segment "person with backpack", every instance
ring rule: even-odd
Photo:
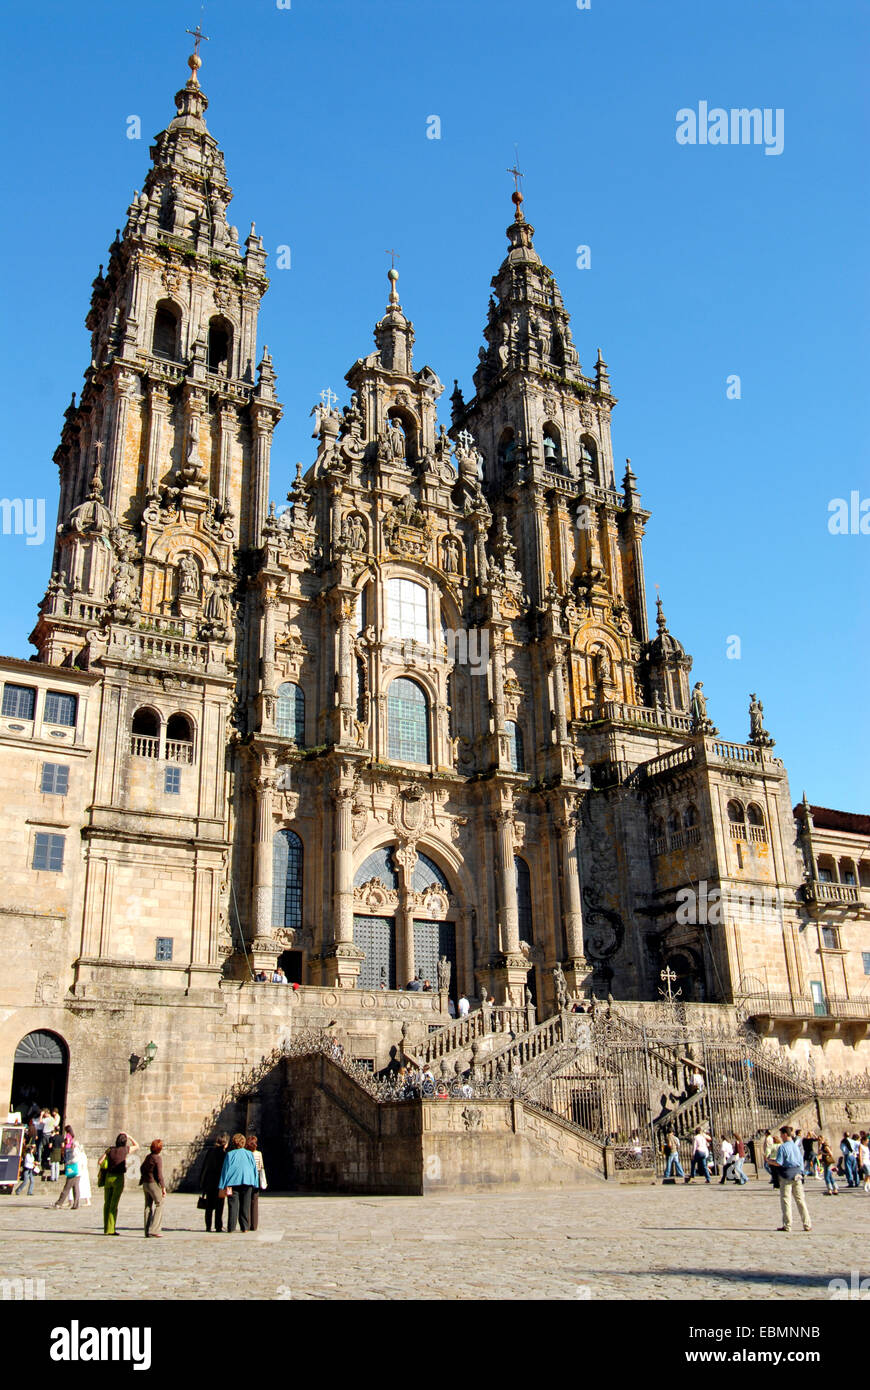
[[[792,1196],[793,1196],[806,1233],[812,1230],[812,1224],[805,1197],[802,1178],[804,1163],[802,1146],[795,1141],[791,1126],[786,1125],[780,1130],[781,1140],[774,1162],[778,1173],[781,1210],[783,1225],[777,1229],[783,1232],[790,1232],[792,1223]]]
[[[80,1189],[79,1166],[74,1154],[72,1147],[68,1152],[65,1162],[65,1182],[57,1201],[53,1204],[56,1209],[67,1209],[78,1210],[80,1203]],[[70,1193],[72,1197],[72,1208],[68,1207],[67,1203]]]
[[[822,1164],[825,1187],[825,1195],[838,1195],[839,1191],[836,1181],[836,1159],[826,1139],[821,1135],[819,1139],[820,1152],[819,1156]]]

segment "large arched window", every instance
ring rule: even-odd
[[[276,720],[276,730],[279,736],[290,739],[300,745],[305,745],[305,700],[304,693],[300,686],[290,682],[284,682],[278,689]]]
[[[389,688],[388,703],[388,756],[398,761],[420,763],[430,762],[429,741],[429,709],[427,697],[421,687],[411,680],[401,677],[394,680]]]
[[[192,723],[188,716],[182,713],[175,713],[167,720],[166,735],[166,758],[170,761],[192,763],[193,757],[194,732]]]
[[[415,892],[422,892],[436,884],[449,892],[449,883],[441,869],[427,856],[423,853],[418,851],[417,858],[412,874],[411,889]]]
[[[273,903],[272,926],[300,929],[302,922],[303,847],[300,837],[293,831],[284,829],[278,832],[273,839]]]
[[[412,640],[425,645],[429,642],[428,594],[425,586],[403,578],[391,578],[387,584],[387,609],[388,631],[390,638],[402,640]]]
[[[393,861],[393,846],[383,846],[371,852],[357,870],[354,879],[354,886],[363,886],[375,878],[388,889],[397,890],[399,886],[398,874]]]
[[[513,721],[506,721],[505,728],[508,736],[509,758],[510,766],[512,771],[521,773],[525,771],[524,760],[524,752],[522,732],[517,723]]]
[[[515,868],[519,933],[520,940],[524,941],[531,945],[534,941],[530,870],[526,862],[522,858],[514,857],[514,864]]]
[[[154,319],[152,350],[155,355],[176,360],[178,356],[179,346],[179,313],[171,301],[162,301],[156,308]]]
[[[509,468],[513,462],[516,448],[515,433],[511,427],[507,427],[502,432],[497,445],[497,458],[500,468]]]

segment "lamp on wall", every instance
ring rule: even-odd
[[[131,1074],[138,1071],[147,1069],[153,1061],[156,1055],[158,1049],[156,1044],[151,1040],[144,1049],[143,1055],[131,1054],[130,1061],[130,1070]]]
[[[158,1049],[156,1044],[152,1041],[150,1041],[145,1048],[143,1062],[143,1068],[147,1068],[153,1061],[156,1055]]]

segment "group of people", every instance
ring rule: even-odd
[[[458,1077],[449,1082],[442,1079],[436,1080],[429,1064],[419,1067],[404,1063],[392,1074],[391,1079],[398,1099],[407,1100],[424,1098],[447,1099],[452,1096],[467,1099],[472,1098],[474,1093],[471,1084],[466,1078]]]
[[[200,1176],[201,1193],[197,1206],[204,1211],[206,1232],[222,1233],[225,1228],[228,1233],[258,1230],[259,1193],[268,1187],[262,1153],[258,1150],[258,1135],[237,1133],[230,1138],[229,1133],[221,1132],[206,1152]],[[224,1228],[225,1208],[227,1220]]]
[[[870,1137],[866,1131],[857,1131],[851,1134],[845,1129],[839,1144],[839,1157],[825,1135],[811,1133],[804,1134],[797,1128],[792,1137],[801,1155],[801,1178],[824,1178],[826,1196],[839,1195],[840,1183],[844,1180],[848,1188],[860,1188],[870,1195]],[[778,1186],[780,1179],[772,1156],[777,1146],[777,1141],[769,1129],[765,1134],[762,1145],[764,1166],[770,1175],[772,1186]]]
[[[71,1202],[73,1207],[90,1204],[91,1194],[86,1154],[69,1124],[64,1125],[58,1109],[35,1110],[27,1120],[19,1170],[19,1179],[14,1190],[15,1195],[33,1196],[36,1179],[50,1183],[59,1182],[62,1172],[65,1180],[63,1188],[54,1206],[62,1208]],[[76,1177],[75,1187],[69,1180]]]
[[[261,983],[265,983],[269,982],[277,984],[290,985],[294,991],[298,991],[300,987],[299,983],[290,981],[287,976],[282,967],[276,965],[275,969],[269,974],[264,970],[261,969],[256,971],[253,976],[254,982]]]
[[[666,1162],[664,1181],[668,1181],[675,1177],[681,1177],[687,1185],[691,1183],[696,1175],[704,1178],[706,1184],[711,1182],[711,1165],[715,1165],[712,1136],[700,1125],[695,1130],[691,1143],[690,1172],[686,1175],[680,1160],[680,1139],[673,1127],[667,1130],[664,1143]],[[719,1156],[720,1186],[730,1179],[742,1186],[748,1181],[742,1168],[748,1153],[747,1147],[740,1135],[735,1133],[730,1137],[722,1135],[719,1142]]]

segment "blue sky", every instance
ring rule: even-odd
[[[417,330],[416,365],[431,364],[446,385],[442,417],[456,376],[469,396],[492,275],[503,258],[515,144],[525,172],[526,213],[566,300],[582,365],[591,370],[600,343],[615,392],[614,453],[630,457],[651,519],[644,551],[651,609],[658,582],[671,628],[691,653],[723,736],[745,740],[749,691],[758,691],[797,800],[804,786],[815,803],[868,811],[866,739],[859,732],[867,693],[868,536],[828,533],[830,499],[870,496],[867,460],[867,110],[862,108],[868,13],[857,1],[737,0],[716,6],[643,0],[540,1],[300,0],[207,0],[202,80],[235,195],[229,212],[244,237],[253,218],[269,249],[290,245],[292,268],[273,271],[260,325],[275,360],[285,415],[274,444],[272,495],[281,501],[297,461],[312,459],[310,408],[325,385],[344,394],[344,371],[372,348],[371,329],[386,304],[386,246],[400,249],[400,297]],[[50,529],[54,524],[58,477],[51,461],[66,406],[87,365],[89,285],[147,165],[149,139],[170,120],[200,8],[197,1],[76,6],[44,0],[9,23],[2,103],[7,149],[3,250],[3,495],[45,497]],[[50,548],[0,535],[0,652],[22,655],[48,575]],[[678,146],[676,111],[700,103],[784,110],[784,152],[768,157],[761,146]],[[143,139],[127,139],[127,116],[141,116]],[[728,375],[741,376],[741,400],[726,399]],[[591,247],[591,269],[577,269],[577,246]],[[727,659],[727,638],[741,637],[741,659]],[[426,139],[429,116],[440,116],[441,139]]]

